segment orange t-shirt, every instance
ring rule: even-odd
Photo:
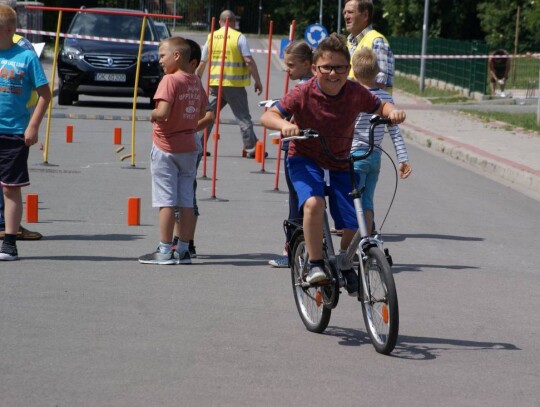
[[[194,74],[189,74],[182,71],[178,71],[172,74],[168,74],[163,77],[154,96],[157,105],[162,100],[167,101],[171,106],[170,114],[166,121],[153,123],[153,142],[160,150],[171,153],[183,153],[196,151],[196,146],[193,135],[200,116],[200,112],[205,111],[207,104],[207,97],[201,82],[198,76]]]

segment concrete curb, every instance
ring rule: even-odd
[[[426,134],[424,130],[416,126],[404,122],[401,126],[406,138],[423,147],[438,153],[444,154],[469,165],[484,172],[488,175],[496,176],[525,188],[533,190],[540,194],[540,173],[534,169],[515,162],[497,157],[478,148],[460,143],[440,135],[434,134]]]

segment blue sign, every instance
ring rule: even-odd
[[[284,49],[290,44],[290,40],[288,38],[286,39],[282,39],[280,45],[280,50],[279,57],[280,59],[284,59]]]
[[[328,33],[326,29],[323,25],[319,24],[312,24],[307,27],[304,34],[304,39],[309,45],[313,47],[317,47],[320,42],[325,38],[328,37]]]

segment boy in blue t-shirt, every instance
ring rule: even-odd
[[[51,98],[51,94],[45,74],[37,56],[34,51],[25,49],[13,43],[13,38],[16,28],[16,12],[9,6],[0,3],[0,184],[3,190],[5,205],[5,217],[6,231],[0,253],[0,260],[17,260],[18,256],[16,244],[16,239],[22,216],[23,209],[21,188],[30,184],[27,163],[30,147],[38,142],[38,130]],[[26,107],[35,88],[39,98],[33,113]]]

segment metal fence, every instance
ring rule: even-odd
[[[463,41],[443,39],[428,39],[427,56],[446,55],[455,55],[455,59],[426,60],[426,78],[439,80],[468,90],[472,92],[489,93],[489,79],[486,56],[490,53],[486,44],[476,41]],[[526,89],[528,93],[534,93],[538,87],[540,60],[537,55],[518,55],[511,59],[511,69],[507,83],[507,88],[520,89]],[[399,55],[417,56],[421,54],[421,40],[401,37],[388,37],[394,54]],[[396,59],[396,70],[403,73],[419,76],[420,70],[420,59]],[[479,55],[484,57],[472,59],[459,59],[462,55],[469,56]]]
[[[43,2],[31,1],[18,1],[16,6],[17,16],[17,27],[30,28],[36,30],[41,30],[43,26],[43,12],[40,10],[29,10],[24,7],[29,6],[43,6]],[[38,43],[42,41],[42,36],[37,34],[29,34],[24,36],[30,41],[34,43]]]
[[[444,39],[429,39],[427,49],[427,55],[455,55],[455,59],[427,59],[425,66],[425,78],[438,80],[475,92],[485,93],[487,81],[487,58],[462,59],[458,56],[481,55],[488,55],[488,49],[486,44],[475,41],[470,42]],[[421,39],[412,38],[390,37],[389,41],[395,55],[402,55],[419,56],[421,52]],[[396,71],[407,74],[420,75],[420,59],[396,59]]]
[[[120,0],[121,7],[140,10],[146,10],[150,13],[161,14],[175,14],[184,17],[180,20],[162,20],[174,30],[195,30],[208,31],[212,17],[218,18],[220,13],[225,9],[230,9],[236,14],[240,30],[246,33],[256,33],[261,32],[266,33],[268,30],[268,21],[259,11],[260,0],[256,0],[237,2],[233,0],[159,0]]]

